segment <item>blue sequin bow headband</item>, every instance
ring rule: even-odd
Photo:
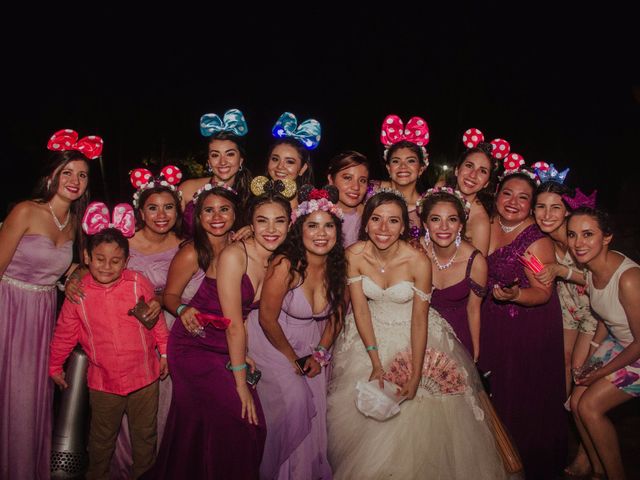
[[[280,139],[285,138],[293,138],[299,141],[304,145],[306,149],[311,150],[315,149],[319,144],[321,137],[321,125],[316,119],[307,119],[299,125],[294,114],[288,112],[284,112],[277,121],[272,130],[273,136]]]
[[[237,109],[229,109],[224,115],[222,119],[215,113],[204,114],[200,120],[200,131],[203,136],[208,137],[221,132],[227,132],[237,136],[243,136],[247,134],[248,128],[243,113]]]

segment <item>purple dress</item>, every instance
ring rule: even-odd
[[[258,426],[250,425],[246,419],[241,418],[241,402],[236,390],[235,380],[232,372],[226,369],[226,364],[230,360],[225,331],[216,329],[210,324],[205,327],[205,337],[194,336],[185,329],[181,321],[176,321],[171,331],[168,344],[169,369],[173,380],[173,395],[163,439],[155,466],[143,478],[166,479],[257,479],[266,435],[264,418],[257,393],[251,388],[260,422]],[[216,279],[205,277],[190,304],[200,311],[223,316],[219,303]],[[248,276],[244,273],[241,286],[241,294],[244,316],[253,308],[254,289]]]
[[[327,434],[326,417],[327,379],[325,370],[313,378],[297,375],[288,359],[269,342],[260,326],[257,311],[252,311],[247,322],[249,354],[263,374],[257,388],[263,406],[267,424],[267,436],[264,455],[260,470],[260,479],[296,480],[301,479],[331,479],[332,473],[327,458]],[[301,287],[299,286],[286,293],[278,320],[288,341],[299,357],[311,354],[315,346],[319,343],[326,324],[326,312],[318,317],[314,315]]]
[[[355,210],[352,212],[345,212],[342,226],[343,240],[343,244],[344,248],[346,248],[358,241],[359,232],[361,224],[362,215]]]
[[[51,450],[53,385],[48,376],[49,347],[55,322],[56,308],[56,291],[54,283],[68,268],[72,260],[72,243],[71,239],[58,248],[48,236],[35,234],[23,235],[0,283],[0,382],[2,393],[0,397],[0,479],[48,479],[50,475],[49,459]]]
[[[150,280],[158,295],[164,290],[169,269],[171,262],[178,251],[180,247],[175,247],[166,251],[146,255],[130,247],[130,258],[128,264],[129,269],[138,271]],[[130,477],[133,460],[127,417],[125,413],[117,440],[113,458],[111,463],[110,478],[114,479],[126,479]],[[158,448],[161,442],[170,405],[172,392],[172,381],[170,375],[164,380],[160,382],[159,393],[157,428],[158,434]],[[200,285],[205,275],[202,270],[198,270],[185,288],[182,298],[184,303],[190,301]],[[175,317],[164,309],[164,316],[170,331],[175,321]]]
[[[546,304],[533,307],[527,307],[512,303],[496,302],[491,295],[484,300],[482,311],[482,328],[480,365],[486,371],[491,371],[490,379],[492,400],[498,414],[511,434],[522,457],[527,479],[544,479],[555,478],[566,461],[567,433],[567,415],[563,407],[565,396],[565,379],[564,374],[562,316],[556,289]],[[498,249],[488,257],[488,287],[492,288],[494,284],[506,285],[518,278],[523,289],[530,286],[519,258],[532,243],[545,236],[534,223],[526,228],[509,244]]]
[[[474,353],[468,321],[467,310],[467,303],[471,291],[483,298],[486,294],[486,287],[481,287],[470,277],[473,261],[479,251],[475,250],[470,256],[468,262],[464,279],[452,286],[442,289],[434,289],[432,293],[431,303],[431,307],[436,309],[446,321],[450,324],[459,340],[465,347],[470,354]]]

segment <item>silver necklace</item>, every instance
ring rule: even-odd
[[[444,270],[450,267],[453,263],[457,255],[459,248],[459,246],[457,246],[455,251],[453,255],[448,262],[443,265],[441,264],[440,263],[435,252],[435,250],[432,245],[432,257],[437,267],[440,271]]]
[[[50,203],[51,202],[48,202],[48,206],[54,221],[59,231],[62,231],[67,226],[70,219],[70,211],[69,209],[67,213],[66,220],[62,223],[61,223],[55,214],[53,208]]]
[[[375,259],[379,266],[379,269],[380,273],[385,273],[385,269],[390,260],[389,260],[383,265],[379,259],[376,252],[375,248],[374,246],[373,254]]]
[[[502,223],[500,215],[498,215],[498,218],[499,224],[501,228],[504,233],[509,233],[513,231],[519,227],[526,219],[513,226],[507,226]]]

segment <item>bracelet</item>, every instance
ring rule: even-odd
[[[247,368],[248,367],[247,363],[245,363],[235,366],[231,365],[231,364],[229,361],[226,366],[227,369],[231,371],[240,371]]]
[[[167,354],[165,352],[164,354],[160,354],[160,357],[163,358],[167,358]]]
[[[591,342],[590,340],[590,345],[591,345],[596,348],[599,348],[600,346],[600,344],[592,340]]]
[[[567,267],[568,271],[567,275],[563,278],[567,281],[569,281],[572,277],[572,275],[573,271],[571,267]]]
[[[317,351],[327,351],[327,350],[324,346],[320,345],[316,346],[314,350]]]
[[[325,367],[330,363],[332,356],[330,352],[323,348],[322,350],[315,350],[312,355],[313,358],[319,363],[321,367]]]
[[[365,347],[367,352],[372,351],[376,351],[378,350],[378,346],[376,345],[370,345]]]
[[[189,305],[186,304],[180,304],[176,309],[176,315],[179,317],[184,309]]]
[[[520,289],[519,287],[517,295],[510,301],[515,302],[516,302],[520,296],[522,291],[521,287]]]

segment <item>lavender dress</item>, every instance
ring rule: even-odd
[[[358,241],[359,232],[361,224],[362,215],[355,210],[352,212],[345,212],[342,226],[343,238],[343,244],[344,248],[346,248]]]
[[[55,322],[56,308],[56,292],[54,283],[66,271],[72,260],[72,240],[58,247],[46,235],[29,234],[23,236],[0,282],[0,383],[2,391],[0,398],[0,479],[48,479],[50,475],[49,459],[51,450],[53,385],[48,376],[49,347]]]
[[[327,433],[326,418],[327,378],[324,370],[313,378],[297,375],[288,359],[268,341],[259,323],[258,311],[252,311],[247,321],[249,354],[263,374],[257,388],[264,411],[267,427],[267,437],[263,459],[260,469],[260,478],[285,480],[312,479],[331,479],[332,473],[327,458]],[[310,354],[319,342],[326,324],[326,313],[314,317],[311,306],[304,295],[302,288],[298,286],[286,293],[278,320],[289,342],[299,357]]]
[[[169,366],[174,388],[165,433],[155,466],[142,477],[146,479],[256,479],[265,441],[265,421],[257,394],[252,388],[259,421],[259,426],[250,425],[246,419],[241,418],[241,402],[237,392],[233,373],[226,369],[226,364],[230,360],[225,331],[206,325],[203,337],[194,336],[185,329],[181,321],[176,321],[171,331],[168,346]],[[219,303],[216,279],[206,277],[189,304],[202,312],[223,316]],[[255,293],[249,277],[245,274],[242,279],[241,288],[243,316],[257,306],[252,303]]]
[[[432,293],[431,303],[431,307],[436,309],[451,326],[459,340],[471,355],[473,352],[473,346],[468,322],[467,307],[468,299],[471,291],[483,298],[486,294],[486,287],[482,287],[473,280],[470,275],[474,258],[480,252],[476,249],[469,258],[464,279],[452,286],[442,289],[434,289]]]
[[[161,294],[165,287],[168,272],[171,262],[180,248],[176,247],[165,251],[146,255],[132,248],[130,250],[129,269],[138,271],[150,280],[157,294]],[[130,477],[133,460],[127,417],[125,413],[117,440],[114,454],[111,465],[110,475],[111,479],[126,479]],[[160,382],[159,394],[157,428],[158,434],[158,448],[161,442],[171,401],[172,389],[172,381],[170,375],[164,380]],[[202,282],[205,275],[202,270],[198,270],[185,288],[182,299],[185,304],[193,297]],[[175,321],[175,317],[165,310],[164,314],[167,325],[170,331]]]
[[[566,460],[567,433],[567,416],[563,406],[565,398],[562,316],[556,289],[546,304],[528,307],[512,303],[497,302],[490,295],[483,304],[480,366],[486,371],[491,371],[490,380],[493,403],[498,414],[511,434],[522,457],[527,479],[554,479]],[[511,243],[500,248],[488,256],[488,288],[492,288],[494,284],[507,285],[517,277],[523,289],[530,286],[519,258],[532,243],[545,236],[534,223],[522,231]]]

